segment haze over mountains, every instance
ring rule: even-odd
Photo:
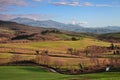
[[[98,28],[86,28],[82,26],[81,26],[78,24],[68,24],[62,23],[55,21],[51,20],[39,21],[27,18],[23,18],[17,17],[19,18],[15,18],[9,21],[16,22],[22,24],[29,25],[30,26],[34,26],[48,28],[55,28],[65,30],[79,32],[83,32],[96,33],[100,34],[107,33],[120,32],[120,27],[118,26],[110,26]]]

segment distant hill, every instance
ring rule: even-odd
[[[113,42],[120,42],[120,32],[116,33],[110,33],[99,35],[98,38],[102,40]]]
[[[72,25],[74,24],[66,24],[58,22],[52,20],[38,21],[32,19],[26,18],[21,18],[20,17],[10,20],[11,21],[16,22],[22,24],[29,25],[30,26],[34,26],[48,28],[55,28],[69,31],[80,32],[85,32],[86,34],[86,32],[90,33],[94,33],[101,34],[107,33],[120,32],[120,27],[116,26],[111,26],[100,28],[86,28],[81,26],[77,24]]]
[[[42,27],[47,28],[54,28],[66,30],[73,31],[76,29],[77,31],[77,29],[81,29],[81,30],[85,28],[79,25],[67,24],[66,24],[58,22],[52,20],[38,21],[27,18],[16,18],[9,21],[17,22],[18,23],[27,25],[32,26]]]
[[[14,22],[4,21],[0,21],[0,42],[2,41],[6,41],[21,40],[36,41],[41,41],[50,40],[54,41],[59,40],[72,40],[73,36],[75,40],[76,39],[80,39],[78,38],[88,36],[91,34],[88,35],[87,33],[78,33],[67,31],[60,30],[53,28],[48,28],[34,27],[26,25],[20,24]]]

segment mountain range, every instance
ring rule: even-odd
[[[100,34],[109,33],[120,32],[120,27],[118,26],[110,26],[98,28],[88,28],[81,26],[78,24],[67,24],[55,21],[51,20],[40,21],[27,18],[22,18],[18,17],[18,18],[11,19],[10,21],[15,22],[26,25],[39,27],[50,28],[54,28],[64,30],[78,32],[83,32],[87,33],[85,32],[91,33],[95,33]]]

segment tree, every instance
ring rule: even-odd
[[[72,37],[71,39],[72,41],[76,41],[80,39],[76,37]]]
[[[120,65],[120,58],[119,57],[117,58],[118,57],[113,57],[109,59],[109,64],[114,67],[119,67]]]
[[[84,51],[86,55],[86,57],[87,57],[89,53],[88,46]]]
[[[111,43],[110,48],[112,51],[113,49],[114,51],[115,47],[113,43]]]
[[[34,51],[36,52],[36,56],[37,55],[39,54],[39,50]]]
[[[67,53],[72,55],[73,53],[73,48],[68,48]]]
[[[35,59],[36,63],[44,65],[48,65],[49,67],[50,63],[50,58],[48,54],[48,51],[46,50],[44,50],[40,53],[42,54],[37,54]]]
[[[120,53],[120,51],[118,50],[116,50],[112,53],[115,55],[119,55]]]
[[[79,64],[80,69],[84,69],[83,65],[80,63]]]
[[[20,61],[21,57],[20,55],[16,54],[14,54],[11,58],[11,62],[15,62]]]
[[[91,57],[97,57],[103,53],[107,52],[107,48],[98,46],[92,45],[94,46],[88,46],[85,50],[86,56],[88,56],[88,54],[91,54]]]
[[[55,60],[53,63],[53,65],[56,69],[60,69],[63,65],[63,61],[59,60]]]

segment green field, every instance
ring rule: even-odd
[[[0,69],[0,80],[119,80],[120,78],[120,72],[112,72],[96,73],[92,74],[76,75],[66,75],[57,73],[53,73],[49,72],[43,68],[36,66],[1,66]]]

